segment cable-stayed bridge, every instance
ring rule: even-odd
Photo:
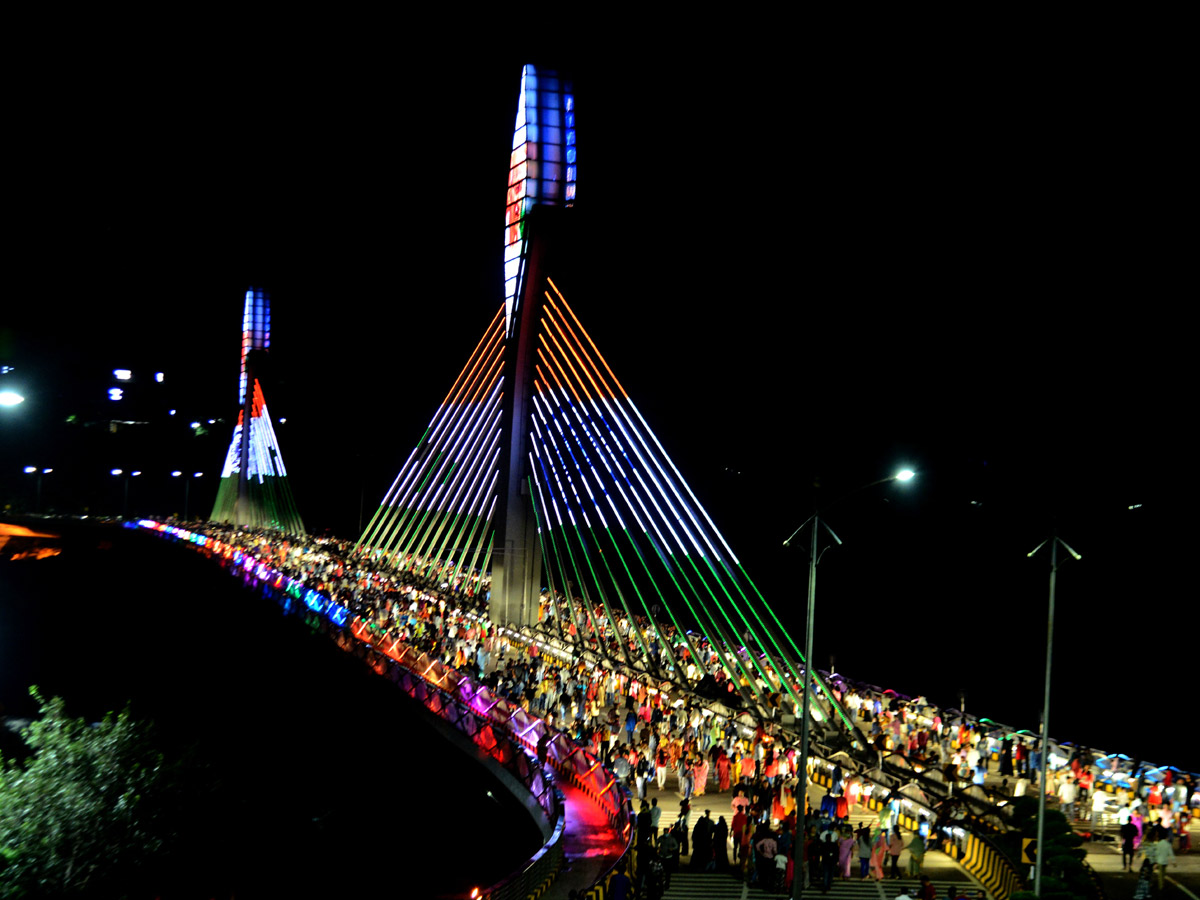
[[[574,92],[570,80],[525,66],[510,159],[504,230],[504,304],[494,315],[357,543],[374,561],[451,590],[489,591],[492,620],[520,625],[544,618],[561,638],[611,664],[644,671],[688,690],[704,684],[766,714],[799,710],[805,675],[799,649],[630,396],[555,280],[568,261],[577,169]],[[866,745],[852,720],[825,691],[836,725],[851,747]]]

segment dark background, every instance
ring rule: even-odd
[[[806,552],[780,544],[812,509],[909,464],[919,479],[866,489],[834,507],[828,518],[845,543],[821,560],[815,658],[853,676],[952,706],[965,690],[967,710],[1036,730],[1041,700],[1048,557],[1025,558],[1054,528],[1084,557],[1059,572],[1054,735],[1195,768],[1180,716],[1194,676],[1194,604],[1184,571],[1183,496],[1193,488],[1183,438],[1191,407],[1183,341],[1181,163],[1169,59],[1018,46],[986,52],[974,46],[887,54],[773,49],[740,59],[656,48],[609,55],[541,54],[576,71],[582,264],[559,284],[697,494],[786,622],[802,629]],[[273,294],[273,341],[266,395],[307,527],[353,537],[366,522],[501,300],[502,201],[522,57],[464,52],[439,56],[208,57],[155,70],[115,63],[43,87],[19,102],[11,290],[0,331],[0,355],[15,361],[30,401],[4,413],[0,485],[15,509],[31,501],[30,448],[54,460],[42,496],[62,509],[86,496],[92,512],[118,511],[123,497],[110,467],[143,468],[145,481],[131,485],[131,512],[180,511],[182,488],[164,473],[180,467],[218,474],[236,414],[239,328],[245,287],[261,284]],[[62,437],[61,419],[85,394],[103,420],[112,367],[168,373],[146,404],[180,409],[167,439]],[[192,511],[210,509],[216,479],[193,483]],[[186,422],[225,418],[197,438]]]
[[[66,697],[68,714],[94,721],[129,704],[134,716],[155,723],[154,743],[169,764],[183,765],[151,830],[173,840],[154,870],[119,885],[122,895],[179,897],[378,896],[381,864],[421,853],[437,835],[454,835],[464,820],[496,836],[450,867],[410,866],[387,877],[409,896],[467,895],[472,887],[495,883],[531,857],[541,845],[540,834],[528,813],[491,772],[444,738],[422,706],[296,616],[285,617],[277,604],[187,546],[144,532],[87,522],[54,522],[60,555],[36,562],[0,561],[0,714],[27,719],[38,713],[27,687],[36,683],[45,697]],[[17,736],[0,728],[0,753],[11,759],[24,750]]]

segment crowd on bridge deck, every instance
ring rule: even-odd
[[[347,542],[317,537],[291,537],[210,523],[186,526],[238,548],[346,607],[382,639],[397,639],[485,681],[491,688],[591,750],[629,788],[637,803],[637,856],[660,860],[667,872],[683,857],[703,871],[741,867],[749,876],[774,884],[791,877],[798,798],[802,797],[797,744],[774,721],[757,718],[750,729],[744,717],[715,713],[699,696],[620,665],[588,665],[577,656],[554,653],[532,641],[522,643],[489,619],[485,580],[458,591],[399,570],[376,569]],[[860,725],[879,755],[898,753],[914,768],[936,768],[951,786],[983,785],[996,761],[993,790],[1017,798],[1036,783],[1040,749],[1020,735],[1001,734],[959,717],[954,722],[921,697],[910,700],[841,681],[829,688]],[[881,878],[889,860],[893,874],[901,851],[906,850],[917,875],[929,836],[964,813],[952,800],[942,806],[938,822],[921,821],[921,832],[905,843],[897,824],[901,799],[895,792],[886,798],[873,829],[850,829],[848,811],[867,802],[870,789],[859,773],[838,767],[831,770],[833,785],[810,817],[809,851],[814,880],[849,876],[854,858],[859,860],[859,875]],[[1049,773],[1047,789],[1070,819],[1079,814],[1094,826],[1115,802],[1120,833],[1137,851],[1144,840],[1171,836],[1187,851],[1195,785],[1189,775],[1177,780],[1169,768],[1161,781],[1124,784],[1113,798],[1096,788],[1101,772],[1086,748],[1076,748],[1064,765]],[[709,674],[718,685],[721,666],[712,647],[707,661],[691,660],[683,641],[638,622],[651,638],[649,646],[670,647],[692,686]],[[645,804],[649,784],[664,790],[669,780],[677,789],[681,815],[669,834],[658,835],[659,806]],[[732,796],[730,821],[705,815],[690,823],[691,803],[713,790]],[[611,634],[600,610],[591,611],[602,639],[628,641],[632,653],[638,647],[623,619]],[[655,868],[639,864],[638,875]],[[726,697],[736,693],[727,680]]]

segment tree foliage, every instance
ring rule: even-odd
[[[1064,815],[1055,809],[1046,812],[1042,849],[1043,869],[1042,900],[1067,900],[1071,898],[1087,898],[1093,895],[1092,885],[1083,864],[1087,852],[1082,847],[1083,839],[1074,832]],[[1027,796],[1014,800],[1009,833],[996,837],[995,842],[1022,872],[1031,868],[1021,862],[1021,838],[1037,838],[1038,800],[1036,796]],[[1022,898],[1019,892],[1012,900]]]
[[[118,715],[110,713],[100,722],[92,725],[66,714],[63,698],[43,699],[35,686],[30,692],[40,704],[40,717],[21,733],[33,754],[23,763],[3,759],[0,766],[0,897],[83,895],[138,883],[164,850],[172,830],[166,819],[170,795],[176,775],[175,767],[165,765],[162,753],[155,746],[151,724],[134,718],[128,706]]]

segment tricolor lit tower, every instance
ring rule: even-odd
[[[295,534],[304,534],[304,528],[294,502],[272,422],[255,368],[270,347],[270,301],[266,292],[251,288],[246,291],[241,346],[241,370],[239,386],[240,411],[226,458],[211,520],[256,528],[267,528]]]
[[[512,425],[528,419],[533,330],[521,323],[535,323],[546,276],[546,257],[563,225],[553,214],[574,204],[576,192],[575,98],[571,80],[527,64],[522,71],[507,183],[503,240],[503,287],[504,301],[360,539],[359,546],[405,570],[471,591],[490,574],[492,603],[504,606],[494,616],[502,621],[535,618],[539,599],[541,551],[525,478],[526,428]]]
[[[576,177],[575,103],[571,83],[559,75],[524,67],[506,198],[504,245],[504,300],[356,545],[375,561],[447,589],[475,593],[490,576],[490,616],[501,623],[533,624],[542,612],[558,637],[587,636],[614,622],[624,639],[592,645],[587,658],[633,669],[647,659],[661,678],[694,684],[706,671],[668,660],[709,660],[765,714],[787,696],[798,710],[803,689],[802,653],[749,577],[559,288],[590,267],[572,267],[570,224]],[[830,698],[833,717],[857,740],[862,736],[841,707]],[[674,633],[672,653],[665,654],[658,627]],[[652,627],[627,627],[637,617]]]

